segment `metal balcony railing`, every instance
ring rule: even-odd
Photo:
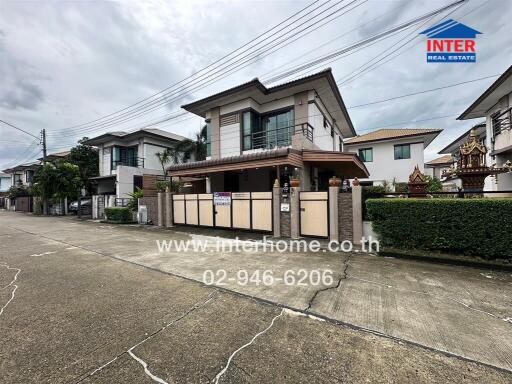
[[[272,130],[258,132],[252,133],[252,149],[269,149],[291,145],[292,135],[299,133],[303,134],[308,140],[313,141],[313,134],[314,128],[308,123],[301,124],[277,128]]]
[[[505,130],[509,130],[511,129],[512,119],[512,107],[491,118],[492,119],[492,125],[494,137],[501,133]]]
[[[129,158],[124,158],[120,160],[114,160],[112,163],[113,169],[116,169],[118,165],[127,166],[133,167],[144,168],[144,158],[135,157],[131,157]]]

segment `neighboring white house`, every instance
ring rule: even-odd
[[[174,177],[206,177],[206,192],[270,192],[277,178],[283,186],[294,172],[300,174],[301,189],[305,191],[326,190],[330,176],[337,176],[347,179],[355,177],[366,177],[368,173],[365,167],[355,154],[343,152],[343,138],[354,137],[355,131],[331,71],[328,69],[312,75],[268,88],[256,79],[183,106],[185,110],[205,118],[207,126],[207,148],[208,156],[205,161],[193,162],[169,167],[169,174]]]
[[[382,185],[386,182],[390,184],[394,182],[401,183],[406,183],[415,166],[419,167],[420,171],[424,172],[424,149],[439,135],[442,130],[438,129],[381,129],[346,140],[345,139],[344,146],[345,150],[352,152],[357,153],[366,166],[370,174],[369,178],[360,179],[362,185]]]
[[[461,120],[465,120],[477,118],[485,118],[485,145],[488,149],[487,156],[487,165],[491,166],[502,167],[508,161],[512,161],[512,70],[511,66],[456,119]],[[485,190],[499,191],[512,190],[512,172],[503,174],[499,174],[496,181],[496,176],[490,176],[485,179]]]
[[[163,175],[163,170],[156,153],[161,152],[168,148],[174,147],[177,143],[186,139],[185,137],[163,130],[152,128],[148,128],[130,132],[109,132],[87,140],[86,144],[97,147],[99,159],[99,176],[91,178],[97,182],[97,194],[102,195],[114,195],[118,198],[125,198],[138,187],[142,188],[142,178],[143,174]]]
[[[29,186],[32,182],[36,171],[41,165],[41,161],[34,161],[32,162],[26,163],[15,166],[8,169],[3,170],[3,172],[9,175],[11,179],[11,185],[18,185]]]
[[[424,173],[429,176],[434,177],[440,180],[443,178],[443,172],[447,171],[454,163],[454,158],[450,155],[444,155],[434,159],[430,161],[425,163],[425,169]]]

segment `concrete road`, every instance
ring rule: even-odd
[[[0,211],[0,383],[74,383],[291,382],[485,382],[508,383],[512,381],[512,331],[511,274],[467,268],[434,265],[355,254],[347,255],[262,252],[252,254],[220,252],[211,249],[195,252],[157,252],[156,239],[189,239],[190,235],[181,231],[163,231],[76,221],[68,218],[47,218]],[[287,285],[276,279],[288,270],[333,270],[333,282],[329,285]],[[241,284],[233,278],[238,270],[273,270],[274,284]],[[225,286],[206,286],[201,283],[205,269],[226,270]]]

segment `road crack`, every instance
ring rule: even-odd
[[[214,290],[207,296],[206,300],[195,304],[181,315],[155,331],[133,346],[119,354],[112,359],[80,379],[76,384],[83,382],[85,379],[89,378],[102,370],[126,354],[130,356],[142,365],[146,374],[154,381],[163,384],[167,384],[167,382],[157,376],[156,376],[149,371],[147,363],[133,353],[133,350],[137,347],[143,344],[157,335],[172,325],[180,321],[189,315],[189,314],[213,300],[214,296],[218,291]]]
[[[349,263],[351,257],[350,253],[344,262],[343,261],[342,267],[342,271],[339,278],[337,283],[335,286],[331,286],[325,287],[316,291],[313,295],[309,302],[307,308],[306,306],[305,311],[309,311],[310,310],[312,306],[314,301],[318,295],[319,293],[327,291],[332,289],[336,289],[340,287],[341,283],[342,280],[347,279],[348,275],[348,271]]]
[[[221,377],[224,375],[233,359],[239,352],[253,344],[258,337],[266,333],[274,324],[276,320],[284,314],[285,309],[283,308],[280,313],[273,318],[269,326],[268,326],[262,331],[253,336],[253,338],[247,343],[243,345],[233,352],[230,356],[225,366],[216,376],[213,382],[216,384],[218,384]]]
[[[17,271],[14,276],[10,283],[0,289],[1,290],[5,289],[12,286],[14,287],[12,291],[11,292],[11,296],[9,300],[0,308],[0,315],[2,315],[6,307],[11,303],[15,296],[15,294],[18,288],[18,284],[14,284],[17,280],[18,276],[22,269],[11,267],[4,262],[0,262],[0,267],[3,267],[9,270],[15,270]]]

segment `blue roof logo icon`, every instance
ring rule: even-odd
[[[450,19],[431,27],[419,33],[424,34],[429,38],[464,39],[475,39],[477,34],[483,34],[476,30],[456,21],[452,19]]]

